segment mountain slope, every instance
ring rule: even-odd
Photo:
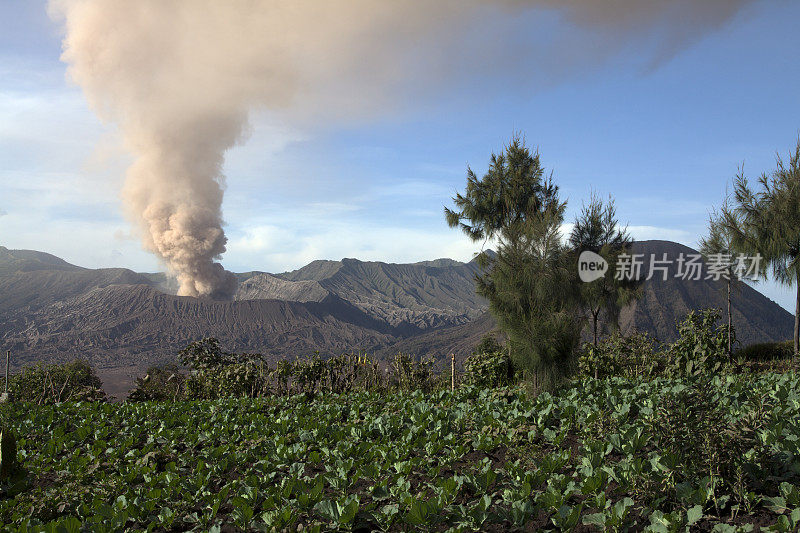
[[[299,302],[322,301],[331,293],[314,280],[291,281],[266,273],[257,273],[240,283],[234,298],[236,300],[274,299]]]
[[[162,291],[169,284],[162,274],[138,274],[126,269],[85,269],[40,252],[0,249],[0,345],[13,351],[13,367],[37,361],[65,361],[80,355],[97,367],[113,392],[122,393],[149,365],[175,359],[176,353],[190,342],[210,335],[220,338],[227,350],[260,352],[274,358],[302,356],[318,351],[326,355],[362,349],[385,359],[400,351],[417,356],[456,354],[460,360],[469,353],[482,335],[496,327],[485,302],[474,293],[475,264],[442,259],[411,264],[392,264],[344,259],[340,261],[315,261],[295,271],[278,274],[255,272],[239,274],[240,286],[234,302],[224,302],[176,296]],[[675,339],[675,322],[692,309],[724,306],[723,283],[710,280],[688,281],[673,278],[674,268],[666,281],[656,278],[645,282],[641,299],[621,312],[622,331],[645,330],[665,342]],[[793,325],[792,315],[746,285],[734,298],[734,321],[741,344],[789,338]],[[636,242],[635,253],[675,256],[695,252],[683,245],[662,241]]]
[[[646,331],[662,341],[671,342],[677,337],[675,322],[692,310],[714,307],[724,311],[727,305],[724,281],[704,280],[684,280],[676,277],[678,264],[674,262],[668,269],[667,281],[662,281],[660,273],[655,273],[654,278],[644,282],[642,297],[621,312],[620,325],[623,332]],[[732,293],[733,322],[737,335],[742,345],[771,340],[784,340],[791,337],[793,329],[793,315],[745,283],[739,283],[740,289]],[[653,240],[634,243],[633,253],[644,255],[646,266],[651,255],[659,260],[665,252],[669,260],[677,260],[680,254],[687,256],[698,252],[688,247],[674,242]]]
[[[95,288],[119,284],[149,284],[148,280],[143,276],[127,269],[118,268],[98,269],[88,269],[75,266],[49,254],[25,250],[10,250],[0,246],[0,321],[4,313],[34,310],[74,296],[84,294]]]
[[[705,280],[684,280],[677,277],[677,262],[668,267],[667,280],[657,271],[652,279],[643,281],[641,298],[623,309],[620,316],[620,329],[625,334],[641,331],[646,332],[665,343],[673,342],[677,337],[676,323],[690,311],[714,307],[724,311],[727,305],[725,287],[723,281]],[[779,341],[790,338],[793,330],[793,315],[748,285],[742,282],[732,294],[733,324],[741,347],[758,342]],[[381,348],[378,353],[385,356],[398,352],[411,353],[418,357],[439,356],[455,352],[458,361],[467,356],[483,335],[496,330],[496,321],[487,313],[475,320],[461,325],[430,330]],[[668,260],[677,261],[680,254],[688,255],[697,254],[695,250],[675,242],[652,240],[634,243],[632,254],[643,254],[643,277],[647,277],[650,258],[662,259],[666,252]],[[585,341],[590,340],[588,327],[583,336]]]
[[[235,299],[270,298],[304,301],[318,300],[326,294],[332,294],[348,301],[365,312],[409,333],[421,329],[463,324],[479,316],[486,308],[486,302],[475,294],[473,278],[478,269],[474,262],[464,263],[446,259],[409,264],[398,264],[375,262],[364,262],[354,259],[344,259],[340,261],[315,261],[298,270],[275,275],[256,275],[242,282]]]

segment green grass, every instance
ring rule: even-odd
[[[650,528],[655,531],[684,531],[688,526],[733,531],[760,525],[790,532],[800,521],[800,382],[793,374],[718,378],[704,386],[676,380],[633,382],[620,379],[575,381],[570,387],[532,399],[515,390],[480,391],[468,388],[452,393],[366,394],[165,403],[68,403],[48,406],[2,405],[0,412],[18,435],[19,460],[27,472],[27,488],[0,498],[0,520],[9,531],[234,530],[362,530],[541,530]],[[697,460],[703,450],[709,460]]]

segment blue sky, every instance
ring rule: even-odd
[[[800,2],[761,2],[748,4],[722,26],[711,30],[665,57],[653,52],[646,38],[631,39],[600,59],[590,55],[561,72],[540,55],[507,67],[518,72],[428,92],[388,113],[353,123],[311,128],[276,124],[265,111],[253,111],[249,140],[228,152],[224,171],[228,181],[223,208],[229,244],[222,263],[234,272],[254,269],[278,272],[297,268],[312,260],[354,257],[366,260],[408,262],[441,257],[469,260],[478,247],[446,226],[441,210],[464,185],[467,164],[482,174],[492,151],[499,151],[515,131],[522,132],[531,146],[537,147],[569,204],[567,220],[571,220],[592,191],[615,196],[620,219],[637,239],[661,238],[695,246],[705,230],[709,208],[720,203],[740,164],[750,178],[774,168],[776,151],[785,155],[796,142],[800,125],[800,32],[796,31]],[[0,245],[46,251],[79,265],[91,267],[121,266],[141,270],[159,270],[158,261],[141,247],[121,209],[119,194],[130,157],[122,148],[115,124],[103,124],[88,107],[81,89],[65,80],[65,66],[59,59],[63,32],[47,15],[45,2],[15,0],[0,2]],[[534,12],[521,19],[491,20],[504,32],[538,31],[538,40],[568,33],[578,56],[585,29],[546,13]],[[794,291],[767,283],[759,290],[793,311]]]

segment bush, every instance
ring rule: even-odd
[[[23,367],[22,372],[9,378],[9,391],[15,400],[34,402],[39,404],[56,403],[66,401],[103,401],[107,399],[105,393],[102,389],[102,382],[93,369],[85,360],[78,359],[65,364],[39,364]]]
[[[757,437],[768,425],[769,406],[762,405],[748,415],[732,421],[726,412],[725,403],[720,397],[720,386],[712,377],[699,375],[690,378],[686,387],[675,387],[663,397],[652,419],[652,433],[655,447],[663,457],[662,461],[669,465],[680,465],[680,468],[673,467],[667,483],[659,483],[666,497],[675,501],[680,500],[687,487],[697,486],[698,480],[711,492],[710,497],[720,513],[719,507],[732,504],[747,505],[747,493],[761,483],[756,465],[768,457],[768,452]],[[717,498],[727,493],[733,497],[733,501],[726,503],[727,497]]]
[[[137,379],[137,386],[130,396],[132,400],[212,399],[231,397],[261,397],[270,395],[313,394],[322,392],[343,393],[359,390],[388,389],[394,387],[406,390],[430,390],[444,385],[433,373],[434,360],[430,358],[419,361],[405,354],[397,354],[384,373],[379,364],[363,354],[346,354],[324,359],[317,354],[303,359],[278,361],[272,369],[260,354],[238,354],[225,352],[216,338],[206,338],[190,344],[179,353],[181,362],[192,369],[188,376],[181,374],[177,366],[151,367],[146,376]]]
[[[406,354],[399,353],[395,355],[391,369],[395,380],[390,384],[404,390],[431,390],[436,382],[433,367],[435,362],[432,357],[420,360],[416,360]]]
[[[472,355],[487,353],[491,353],[504,351],[504,346],[498,342],[497,338],[491,333],[487,333],[482,338],[473,351]]]
[[[505,351],[474,354],[466,359],[464,379],[465,383],[482,387],[500,387],[512,383],[514,374],[512,362]]]
[[[190,367],[196,370],[201,370],[223,366],[237,362],[237,358],[236,354],[226,352],[222,350],[218,339],[211,337],[192,342],[185,348],[179,352],[179,357],[182,364]]]
[[[646,333],[636,333],[626,337],[617,331],[600,341],[596,346],[590,343],[584,344],[582,352],[578,362],[579,371],[582,375],[603,378],[611,376],[623,376],[627,377],[642,376],[650,377],[660,374],[664,368],[663,356],[657,349],[655,340]]]
[[[679,338],[672,344],[659,347],[654,339],[643,333],[634,334],[627,337],[618,332],[612,334],[596,345],[585,343],[578,363],[581,375],[603,378],[611,376],[621,376],[628,377],[683,376],[706,375],[731,369],[731,363],[727,351],[727,338],[728,326],[719,322],[720,312],[714,308],[700,311],[693,311],[677,324]],[[731,332],[735,343],[735,331]]]
[[[192,399],[214,399],[228,397],[258,397],[266,395],[269,391],[269,369],[259,354],[247,354],[252,358],[242,362],[225,364],[217,367],[207,368],[193,372],[187,380],[186,385],[187,396]]]
[[[464,365],[465,369],[464,380],[466,384],[475,385],[481,387],[499,387],[513,383],[514,377],[514,368],[506,350],[499,344],[493,336],[487,335],[476,348],[472,355],[466,359]]]
[[[720,311],[716,309],[708,309],[697,312],[691,311],[678,326],[679,338],[666,349],[667,361],[667,370],[670,375],[687,376],[714,373],[723,370],[730,362],[727,350],[727,336],[728,328],[727,324],[719,323]],[[731,332],[735,343],[735,332]]]
[[[793,345],[793,341],[789,340],[790,341],[778,342],[758,343],[742,348],[734,353],[734,357],[739,360],[745,362],[752,362],[773,361],[786,359],[790,359],[794,356]]]
[[[165,400],[176,400],[186,395],[185,386],[186,375],[181,374],[177,366],[173,364],[150,367],[145,376],[136,379],[136,388],[129,394],[128,399],[134,401]]]

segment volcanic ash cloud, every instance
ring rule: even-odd
[[[596,0],[248,0],[50,0],[50,14],[65,25],[63,60],[69,64],[68,75],[82,88],[93,110],[103,119],[117,124],[135,161],[127,173],[122,198],[128,216],[139,227],[144,246],[159,257],[180,283],[180,295],[230,298],[237,287],[234,276],[217,262],[227,247],[221,210],[224,185],[222,170],[225,151],[244,139],[249,109],[261,108],[300,128],[365,119],[396,109],[432,92],[449,90],[476,80],[504,80],[513,72],[522,82],[519,87],[527,92],[531,80],[552,78],[584,63],[596,63],[597,50],[610,54],[624,46],[628,37],[650,39],[649,34],[665,36],[655,53],[664,55],[727,21],[748,0],[618,0],[600,3]],[[595,47],[563,40],[555,45],[520,46],[521,36],[499,31],[472,31],[490,15],[513,19],[522,14],[557,12],[569,27],[595,35]]]

